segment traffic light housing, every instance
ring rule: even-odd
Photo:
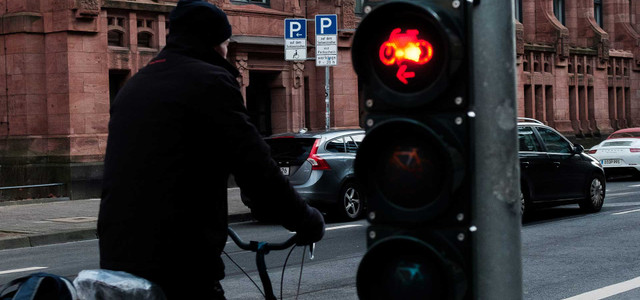
[[[369,12],[361,22],[355,34],[352,49],[352,61],[361,83],[361,105],[365,108],[364,123],[367,134],[359,148],[355,164],[356,176],[366,194],[367,204],[367,218],[371,225],[367,230],[367,251],[360,264],[357,276],[357,289],[360,299],[466,299],[471,297],[471,227],[472,138],[473,114],[470,109],[473,103],[470,91],[470,60],[468,52],[467,31],[470,16],[465,1],[365,1],[364,6]]]

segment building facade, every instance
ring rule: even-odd
[[[518,97],[518,116],[538,119],[557,129],[565,135],[589,146],[605,137],[614,130],[640,125],[640,2],[633,0],[514,0],[516,11],[516,37]]]
[[[62,196],[81,198],[98,196],[108,129],[110,103],[124,83],[164,47],[168,30],[168,15],[178,0],[0,0],[0,178],[0,200],[30,197]],[[640,125],[640,2],[633,0],[513,0],[516,12],[517,96],[519,116],[539,119],[571,138],[588,146],[600,140],[613,130]],[[233,30],[228,58],[242,72],[239,81],[251,118],[262,134],[325,128],[327,111],[330,116],[330,127],[356,127],[359,123],[358,81],[351,65],[350,44],[362,10],[362,0],[207,0],[227,11]],[[289,18],[313,19],[316,14],[336,14],[338,18],[338,66],[329,68],[330,91],[325,91],[325,67],[316,67],[314,60],[298,62],[284,60],[284,19]],[[311,22],[307,25],[308,57],[314,57],[314,27]],[[18,188],[22,185],[54,184],[46,187]],[[330,100],[327,108],[325,96]]]
[[[0,200],[32,197],[65,196],[72,198],[99,197],[102,166],[107,141],[110,102],[125,82],[157,54],[166,44],[169,13],[178,0],[0,0],[0,175],[0,187],[12,187],[0,191]],[[325,67],[316,67],[314,60],[297,62],[284,60],[284,19],[289,18],[313,19],[316,14],[336,14],[338,18],[338,65],[329,69],[329,127],[358,127],[357,77],[351,66],[350,44],[357,23],[356,0],[210,0],[228,14],[233,30],[228,58],[240,71],[239,81],[251,118],[262,134],[325,128],[327,108],[325,97]],[[314,26],[308,26],[308,44],[314,45]],[[46,187],[19,187],[39,184],[54,184]],[[314,48],[309,46],[307,57],[314,57]],[[215,138],[213,134],[202,139]]]

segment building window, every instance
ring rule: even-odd
[[[109,30],[108,33],[108,45],[111,46],[123,47],[124,45],[124,33],[118,30]]]
[[[554,14],[557,19],[561,24],[565,25],[565,7],[564,0],[554,0],[553,3]]]
[[[254,4],[262,6],[269,7],[269,1],[271,0],[231,0],[232,3],[237,4],[241,4],[239,5],[246,4]]]
[[[364,13],[364,6],[363,4],[364,0],[356,0],[355,3],[355,13],[358,15],[363,15]]]
[[[125,17],[119,16],[107,16],[108,30],[107,36],[108,40],[108,45],[118,47],[127,47],[127,38],[126,21]]]
[[[594,0],[594,17],[597,24],[602,28],[603,28],[603,21],[602,4],[602,0]]]
[[[137,37],[138,39],[138,46],[140,47],[151,48],[152,46],[152,34],[148,32],[139,32]]]
[[[514,4],[515,16],[517,20],[521,23],[523,22],[522,4],[522,0],[514,0]]]

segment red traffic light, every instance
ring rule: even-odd
[[[381,62],[385,65],[390,66],[395,64],[399,66],[398,72],[396,74],[397,79],[404,84],[408,84],[408,78],[415,78],[415,72],[407,71],[409,63],[420,65],[425,64],[430,61],[433,56],[433,46],[427,41],[418,37],[420,32],[416,29],[409,29],[403,34],[401,28],[395,28],[391,33],[388,40],[383,43],[379,50],[379,57]]]

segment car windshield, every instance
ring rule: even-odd
[[[271,147],[271,153],[273,158],[278,161],[283,160],[289,160],[293,164],[302,164],[307,159],[316,139],[314,138],[275,138],[271,139],[266,139],[267,144]]]
[[[608,139],[623,138],[640,138],[640,131],[636,131],[632,132],[620,132],[611,134],[608,138]]]

